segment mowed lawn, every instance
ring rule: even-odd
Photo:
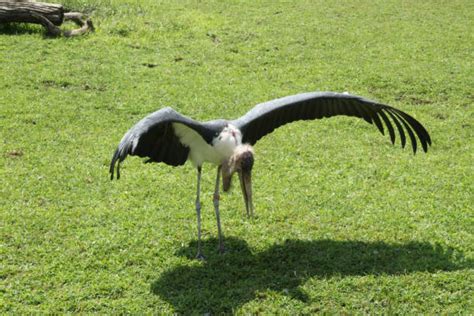
[[[474,2],[469,0],[439,1],[294,1],[289,3],[269,1],[118,1],[66,0],[65,6],[91,14],[97,32],[72,39],[46,37],[40,26],[0,26],[0,313],[79,313],[193,314],[310,314],[317,313],[342,314],[388,313],[401,314],[474,314],[474,163],[474,67]],[[143,164],[141,159],[132,156],[123,163],[121,180],[111,182],[107,171],[110,159],[123,134],[140,118],[166,105],[198,120],[239,117],[259,102],[307,91],[346,91],[395,106],[419,119],[430,132],[434,144],[427,153],[412,154],[410,144],[402,151],[398,137],[394,146],[372,126],[359,119],[343,117],[287,125],[257,142],[253,180],[256,219],[247,219],[239,187],[221,197],[221,215],[227,250],[223,256],[217,253],[217,232],[212,202],[215,167],[204,165],[202,182],[204,262],[194,260],[197,242],[195,206],[196,172],[191,164],[176,168],[160,164]]]

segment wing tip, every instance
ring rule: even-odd
[[[112,158],[109,169],[110,176],[110,180],[113,180],[114,178],[115,165],[117,161],[118,159],[119,161],[117,167],[116,180],[120,179],[120,162],[124,159],[121,159],[119,160],[120,157],[119,152],[119,148],[117,148]]]

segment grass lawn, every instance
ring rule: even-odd
[[[93,34],[70,39],[46,37],[40,26],[0,26],[0,313],[168,313],[307,314],[320,313],[474,314],[474,146],[474,2],[469,0],[439,1],[244,1],[119,1],[65,0],[66,7],[90,13],[97,29]],[[166,105],[198,120],[239,117],[257,103],[295,93],[317,91],[347,91],[400,108],[423,122],[434,142],[427,154],[412,155],[410,145],[404,151],[362,120],[345,117],[286,125],[257,143],[253,181],[256,219],[247,220],[240,190],[221,196],[221,216],[228,253],[218,255],[212,196],[215,168],[205,164],[202,185],[204,251],[208,260],[194,261],[197,239],[194,205],[196,173],[191,164],[176,168],[160,164],[143,164],[139,158],[131,157],[123,164],[121,181],[109,181],[108,163],[121,137],[137,120]]]

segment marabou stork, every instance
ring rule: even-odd
[[[392,121],[399,132],[402,147],[405,147],[406,140],[405,129],[410,139],[415,154],[417,149],[417,136],[425,153],[431,143],[430,136],[420,122],[404,112],[390,106],[345,93],[321,92],[313,92],[284,97],[257,105],[243,116],[234,120],[219,119],[202,123],[184,116],[169,107],[157,111],[145,117],[135,125],[124,135],[113,156],[110,166],[111,179],[113,179],[116,162],[117,180],[120,176],[120,164],[129,154],[149,158],[144,162],[163,162],[172,166],[183,165],[189,158],[197,169],[197,193],[195,205],[197,216],[198,241],[197,258],[203,258],[201,250],[200,184],[201,178],[201,167],[205,161],[217,165],[217,174],[213,199],[217,223],[219,242],[219,251],[223,253],[224,249],[219,210],[219,181],[222,173],[224,191],[229,190],[233,174],[237,172],[239,177],[246,208],[247,216],[253,216],[251,173],[254,161],[254,153],[252,147],[259,139],[281,126],[294,121],[318,119],[340,115],[355,116],[363,119],[370,124],[374,123],[381,133],[384,134],[383,120],[388,131],[392,144],[395,142],[395,131]]]

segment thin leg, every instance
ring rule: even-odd
[[[219,253],[223,253],[225,249],[224,248],[222,232],[220,221],[219,204],[219,197],[220,199],[219,192],[219,183],[221,167],[220,165],[217,170],[216,182],[214,195],[214,199],[213,199],[216,217],[217,223],[218,232],[219,244]]]
[[[201,251],[201,217],[200,210],[201,212],[200,193],[201,172],[201,168],[199,165],[198,169],[197,186],[197,193],[195,205],[196,207],[197,219],[198,239],[198,249],[197,253],[196,258],[201,260],[205,259]]]

